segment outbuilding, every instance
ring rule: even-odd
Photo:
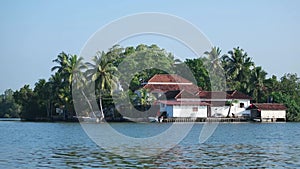
[[[255,104],[251,104],[247,109],[248,110],[250,110],[250,116],[252,120],[264,122],[271,122],[282,121],[286,121],[286,109],[285,105],[277,103],[253,103]]]

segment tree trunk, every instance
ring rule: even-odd
[[[229,101],[230,106],[229,104],[229,109],[226,117],[229,118],[230,114],[233,101],[233,99],[230,103]]]
[[[95,112],[94,112],[91,104],[84,92],[82,89],[81,91],[87,102],[91,111],[92,111],[94,117],[96,117]]]
[[[100,121],[103,121],[104,117],[103,109],[102,104],[102,97],[100,92],[99,103],[101,116],[100,119]]]
[[[50,108],[51,104],[50,106],[51,103],[48,99],[47,106],[47,117],[49,121],[50,119]]]

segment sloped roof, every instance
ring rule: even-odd
[[[197,86],[193,85],[172,85],[168,84],[170,85],[164,84],[147,84],[142,88],[149,89],[151,91],[159,91],[164,93],[169,91],[184,90],[188,90],[188,91],[196,93],[197,92],[200,90]]]
[[[194,84],[190,81],[178,75],[174,74],[156,74],[150,79],[149,80],[143,88],[148,89],[153,92],[158,91],[162,93],[165,93],[167,100],[181,98],[191,98],[212,99],[241,99],[252,100],[252,98],[251,97],[240,92],[235,90],[231,91],[204,91],[199,87]]]
[[[156,74],[149,80],[143,88],[148,89],[151,91],[159,91],[164,92],[180,90],[186,90],[192,93],[195,93],[202,89],[195,85],[190,81],[178,75],[172,74]]]
[[[198,94],[199,97],[203,99],[226,99],[226,98],[230,97],[226,92],[218,91],[200,91]]]
[[[240,99],[251,100],[253,99],[249,96],[236,90],[232,91],[225,91],[227,92],[221,91],[200,91],[198,94],[200,98],[207,99]]]
[[[225,101],[204,101],[209,104],[213,107],[218,107],[229,106],[229,104]]]
[[[232,90],[234,91],[227,91],[227,93],[231,98],[232,99],[240,99],[253,100],[252,97],[249,96],[243,93],[236,90]]]
[[[182,98],[197,99],[198,98],[199,100],[199,96],[196,95],[196,93],[192,93],[186,90],[183,90],[179,92],[175,97],[175,99],[184,99]]]
[[[167,100],[162,100],[157,102],[162,103],[168,105],[194,105],[203,106],[207,106],[211,104],[209,104],[204,102],[194,101],[183,101]]]
[[[187,83],[191,84],[193,83],[188,80],[178,75],[174,74],[157,74],[152,77],[152,78],[148,80],[148,84],[151,83],[157,82],[162,83],[160,82],[171,83],[169,82],[178,83]]]
[[[284,104],[274,103],[254,103],[250,105],[247,109],[248,110],[254,109],[269,110],[285,110],[287,109]]]
[[[158,98],[158,100],[165,100],[163,99],[169,100],[174,99],[180,92],[180,90],[175,90],[173,91],[167,91],[165,94]]]

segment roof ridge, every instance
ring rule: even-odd
[[[180,94],[181,96],[181,93],[185,90],[183,89],[181,90],[180,91],[175,97],[176,100]]]
[[[231,95],[232,96],[238,91],[236,90],[234,90]]]
[[[147,83],[153,79],[156,75],[160,75],[158,74],[156,74],[152,76],[147,82]],[[147,84],[146,83],[146,85],[147,85]]]

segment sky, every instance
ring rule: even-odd
[[[184,19],[195,26],[209,39],[213,46],[219,46],[224,54],[238,46],[244,49],[258,66],[262,66],[269,76],[275,75],[279,78],[286,73],[296,73],[300,75],[299,57],[300,57],[299,43],[300,37],[300,1],[296,0],[254,0],[244,1],[224,0],[190,1],[168,0],[153,0],[149,1],[127,0],[118,1],[116,0],[104,1],[91,0],[87,1],[69,0],[62,1],[58,0],[47,1],[31,0],[22,1],[18,0],[2,0],[0,6],[0,94],[10,88],[16,91],[27,83],[33,88],[35,83],[40,79],[47,79],[52,75],[51,68],[56,64],[52,62],[61,51],[78,55],[88,39],[98,30],[113,21],[125,16],[146,12],[159,12],[174,15]],[[135,45],[142,43],[156,43],[160,46],[180,57],[187,57],[181,55],[191,55],[182,47],[167,45],[168,39],[161,44],[159,39],[145,36],[121,42],[121,46]]]

